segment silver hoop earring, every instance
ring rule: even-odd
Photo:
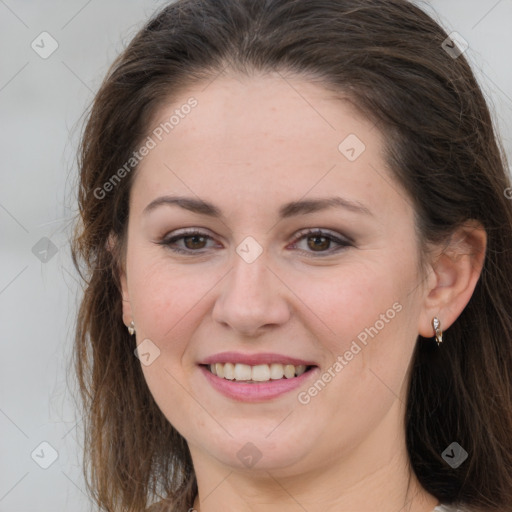
[[[434,330],[435,338],[436,341],[438,346],[443,342],[443,337],[442,339],[443,334],[442,330],[440,328],[441,324],[440,320],[436,317],[434,317],[432,321],[432,325]]]
[[[134,335],[135,331],[135,325],[133,321],[132,320],[130,324],[127,328],[130,335]]]

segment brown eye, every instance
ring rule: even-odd
[[[322,251],[328,249],[330,245],[331,241],[328,237],[316,235],[307,237],[308,243],[308,247],[315,251]]]
[[[183,237],[185,247],[188,249],[192,250],[197,249],[202,249],[206,243],[206,239],[207,237],[200,235],[193,235],[189,236]]]
[[[202,254],[212,247],[207,245],[209,241],[213,241],[213,238],[205,233],[198,231],[192,231],[184,232],[171,236],[167,236],[158,242],[157,243],[177,253],[192,255],[197,254]]]
[[[298,237],[293,244],[293,248],[297,248],[302,252],[310,256],[327,256],[355,245],[350,239],[332,234],[326,231],[317,229],[313,229],[300,232]],[[305,247],[300,245],[305,241]]]

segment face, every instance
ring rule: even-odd
[[[349,102],[337,99],[319,84],[271,75],[251,78],[225,77],[189,90],[159,112],[154,126],[166,121],[180,108],[179,122],[160,139],[151,132],[155,144],[140,163],[131,193],[125,267],[122,279],[125,323],[135,322],[137,344],[142,344],[142,368],[150,390],[163,413],[189,444],[195,464],[207,464],[246,470],[272,470],[276,476],[310,472],[364,449],[367,457],[388,457],[397,433],[402,431],[407,371],[417,336],[423,296],[418,269],[419,254],[411,202],[384,164],[383,153],[386,141],[376,127],[360,115]],[[228,364],[217,364],[213,374],[206,365],[211,362],[241,364],[234,369]],[[198,103],[192,108],[182,108],[192,96]],[[196,201],[210,205],[193,208]],[[178,196],[189,201],[172,202]]]

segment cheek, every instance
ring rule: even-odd
[[[384,266],[382,259],[374,262],[370,260],[364,261],[362,259],[358,262],[354,261],[334,269],[324,269],[323,276],[318,272],[311,271],[292,276],[293,290],[304,305],[312,313],[323,330],[336,340],[332,348],[346,349],[352,340],[376,323],[379,331],[390,325],[397,316],[397,309],[401,309],[399,305],[394,305],[402,300],[407,280],[410,276],[407,268],[401,266],[399,271],[393,270],[392,265]]]
[[[388,406],[388,399],[394,399],[393,393],[398,394],[409,363],[417,333],[414,319],[418,314],[418,296],[410,292],[417,277],[414,258],[400,259],[390,254],[388,259],[381,252],[378,257],[349,261],[337,271],[322,279],[313,279],[311,275],[294,276],[294,290],[304,303],[303,312],[316,319],[310,326],[331,358],[324,361],[326,365],[336,377],[332,379],[330,399],[335,402],[343,401],[349,410],[356,411],[361,400],[369,406],[368,411]],[[338,356],[342,356],[342,360],[335,366]]]
[[[326,384],[302,389],[301,403],[308,403],[300,413],[311,418],[325,417],[327,410],[330,420],[323,423],[329,424],[328,430],[332,429],[331,439],[338,435],[339,425],[344,425],[344,433],[338,440],[339,448],[356,441],[360,435],[374,427],[386,414],[403,391],[402,387],[414,346],[415,334],[414,323],[411,319],[415,313],[415,303],[409,294],[411,281],[414,277],[413,267],[400,265],[393,274],[388,274],[382,264],[358,266],[357,270],[340,273],[336,282],[325,282],[307,295],[306,305],[329,327],[324,330],[328,334],[318,338],[331,355],[331,360],[326,360],[323,370]],[[309,279],[297,282],[305,291]]]
[[[153,398],[170,423],[183,435],[189,431],[193,422],[202,421],[201,411],[193,397],[193,390],[187,390],[187,379],[190,368],[190,361],[184,357],[196,330],[205,314],[204,310],[208,292],[217,280],[207,272],[199,272],[190,265],[174,265],[164,258],[151,257],[134,251],[132,261],[130,279],[130,299],[137,327],[136,333],[137,345],[148,339],[157,346],[158,355],[150,365],[141,364],[144,377]],[[184,416],[183,411],[191,413]]]
[[[201,309],[203,300],[218,280],[218,272],[200,271],[197,266],[172,264],[164,257],[152,255],[137,254],[134,250],[131,267],[128,271],[130,276],[130,299],[134,316],[137,320],[137,332],[160,343],[169,337],[176,338],[177,331],[190,330],[194,324],[193,320]]]

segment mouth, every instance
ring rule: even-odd
[[[315,362],[275,353],[264,353],[250,354],[232,351],[219,353],[202,360],[198,366],[205,379],[205,383],[225,397],[240,402],[262,402],[275,399],[285,395],[289,395],[292,391],[304,386],[315,378],[320,372],[320,368]]]
[[[320,367],[312,362],[276,354],[255,354],[251,355],[232,352],[225,352],[206,359],[199,366],[206,382],[215,390],[224,396],[237,402],[265,402],[276,399],[302,387],[317,377],[320,372]]]
[[[252,365],[241,363],[228,362],[222,363],[218,363],[209,364],[200,364],[203,368],[212,374],[221,379],[249,384],[256,384],[275,381],[289,380],[300,377],[304,374],[313,370],[317,365],[307,365],[301,364],[297,365],[277,363]]]

